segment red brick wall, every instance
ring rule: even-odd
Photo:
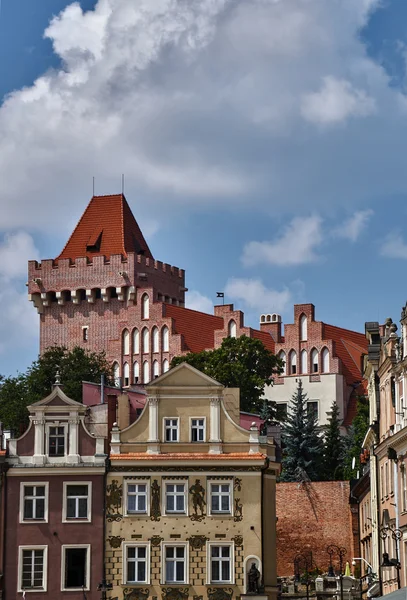
[[[278,483],[276,499],[277,515],[277,576],[288,576],[294,574],[293,560],[296,554],[312,551],[314,562],[323,571],[327,570],[329,563],[329,557],[326,550],[327,546],[332,544],[346,548],[347,552],[345,559],[351,562],[354,552],[354,539],[352,533],[352,516],[349,503],[350,487],[349,482],[335,481],[331,482],[313,482],[308,484],[290,483]],[[333,566],[338,569],[338,558]]]

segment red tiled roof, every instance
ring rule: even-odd
[[[252,335],[252,337],[258,339],[263,342],[264,346],[270,351],[273,353],[275,352],[275,342],[271,335],[269,333],[259,330],[251,329]]]
[[[154,454],[140,453],[134,453],[131,452],[123,454],[110,454],[110,460],[157,460],[161,461],[178,460],[184,461],[187,460],[213,460],[217,461],[228,460],[263,460],[267,457],[262,453],[230,453],[220,454],[198,453],[169,453],[153,455]]]
[[[91,259],[95,256],[105,255],[108,259],[112,254],[121,254],[126,257],[128,252],[141,253],[153,260],[151,252],[125,198],[122,194],[103,196],[94,196],[91,200],[64,248],[58,259],[68,258],[72,260],[85,256]]]
[[[343,374],[348,385],[354,386],[354,393],[351,394],[343,424],[348,427],[356,415],[357,409],[357,395],[363,395],[366,391],[366,382],[363,378],[362,371],[362,355],[367,353],[367,347],[368,343],[365,335],[338,327],[330,325],[324,324],[324,335],[325,339],[331,339],[335,341],[335,350],[336,354],[341,360],[343,368]]]
[[[175,324],[175,333],[182,334],[185,347],[182,349],[192,352],[199,352],[206,349],[210,349],[214,348],[214,334],[215,330],[223,329],[224,325],[223,318],[186,308],[168,304],[164,304],[164,315],[174,318]]]

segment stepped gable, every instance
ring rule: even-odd
[[[164,304],[164,315],[174,319],[174,332],[182,335],[184,345],[183,350],[194,352],[199,352],[206,349],[210,349],[214,348],[215,342],[214,330],[221,330],[225,327],[223,318],[186,308],[168,304]]]
[[[153,259],[151,252],[123,194],[115,195],[93,196],[64,248],[57,259],[69,259],[73,261],[78,258],[85,257],[91,259],[95,256],[104,256],[108,259],[113,255],[120,255],[127,257],[128,253],[142,254],[148,258]]]

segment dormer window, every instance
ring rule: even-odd
[[[48,452],[49,456],[60,457],[65,455],[65,426],[49,426]]]

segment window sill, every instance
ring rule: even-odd
[[[71,588],[67,588],[61,589],[61,592],[75,592],[90,591],[90,587],[73,587]]]
[[[235,516],[233,514],[229,512],[221,513],[215,512],[217,513],[208,513],[207,517],[219,517],[224,518],[231,517]]]
[[[27,525],[33,524],[37,525],[38,524],[44,524],[48,523],[48,519],[30,519],[32,520],[25,519],[27,520],[22,520],[21,519],[20,524],[29,524]]]
[[[73,518],[71,519],[64,519],[63,518],[62,523],[67,524],[90,524],[92,523],[91,519],[77,519]]]
[[[40,592],[45,593],[46,591],[47,590],[43,587],[39,588],[27,588],[19,589],[18,592],[23,594],[26,593],[38,593]]]
[[[130,513],[125,514],[122,516],[126,518],[131,517],[147,517],[147,519],[150,515],[146,512],[132,512]]]

